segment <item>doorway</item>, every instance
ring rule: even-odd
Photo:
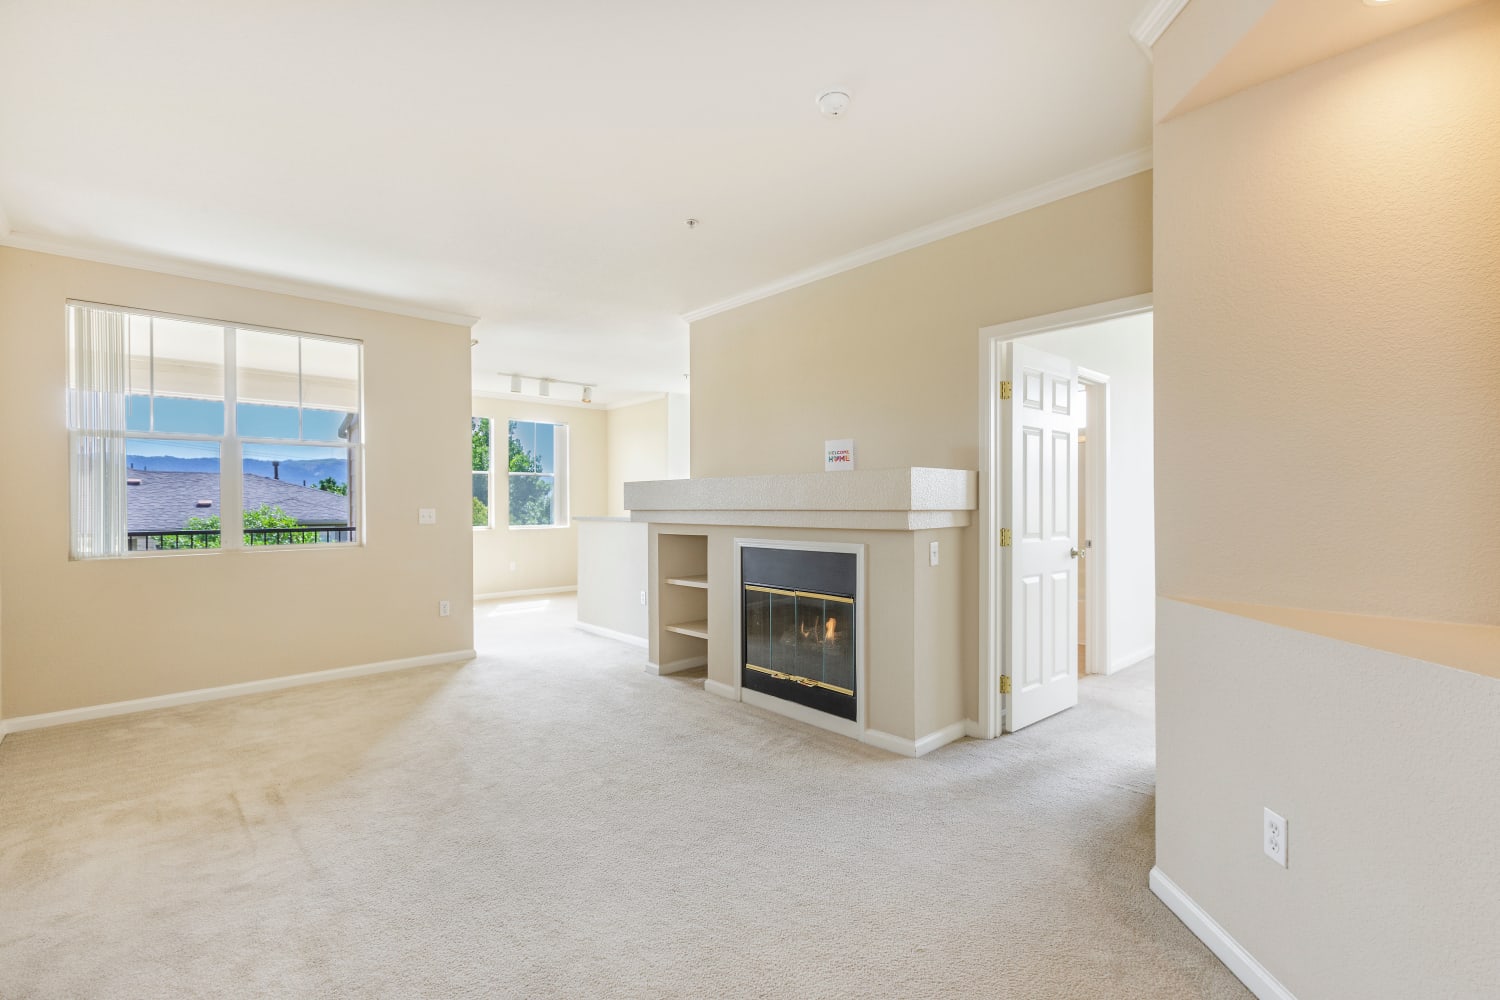
[[[984,410],[981,485],[981,649],[978,734],[986,738],[1016,730],[1077,704],[1080,678],[1113,673],[1154,654],[1154,506],[1152,456],[1152,341],[1149,295],[980,330]]]

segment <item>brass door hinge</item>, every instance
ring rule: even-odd
[[[1000,528],[999,547],[1011,547],[1012,543],[1012,533],[1010,528]]]
[[[1012,382],[1007,380],[999,382],[999,396],[1001,400],[1008,400],[1012,398]]]
[[[1003,694],[1010,694],[1012,690],[1012,681],[1010,675],[1001,675],[1000,680],[1000,692]]]

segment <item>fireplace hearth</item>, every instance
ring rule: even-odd
[[[851,553],[745,546],[741,551],[742,601],[742,687],[853,721],[857,719],[856,628],[857,557]]]

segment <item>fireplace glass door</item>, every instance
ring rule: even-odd
[[[743,618],[744,666],[741,683],[753,689],[852,720],[856,718],[855,601],[852,594],[769,585],[749,580],[749,572],[743,586]],[[847,589],[852,591],[852,556],[843,556],[851,562]],[[835,583],[825,572],[817,582]],[[842,554],[796,553],[802,557]],[[753,564],[747,557],[747,569]]]

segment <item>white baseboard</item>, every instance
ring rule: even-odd
[[[11,733],[63,725],[96,719],[228,698],[374,674],[474,659],[477,655],[474,649],[469,649],[345,667],[189,691],[8,719],[0,721],[0,732]]]
[[[731,684],[727,684],[710,679],[704,679],[704,691],[736,702],[740,700],[739,689]]]
[[[657,664],[649,661],[646,666],[647,672],[656,675],[668,675],[706,666],[707,662],[707,656],[699,656],[675,661],[665,664]]]
[[[535,596],[553,595],[567,593],[574,593],[578,590],[576,585],[559,587],[518,590],[487,593],[475,593],[472,598],[476,602]]]
[[[1114,659],[1104,673],[1110,675],[1136,665],[1151,657],[1155,656],[1156,650],[1155,645],[1151,644],[1135,652]]]
[[[647,648],[649,644],[646,638],[582,622],[575,622],[575,627],[585,632],[641,648]]]
[[[903,756],[916,758],[963,737],[965,733],[966,725],[965,721],[959,721],[913,741],[881,731],[866,729],[861,738],[863,742]]]
[[[1176,884],[1158,868],[1152,867],[1148,882],[1152,891],[1225,965],[1259,1000],[1295,1000],[1294,995],[1285,987]]]
[[[988,738],[984,734],[978,722],[971,719],[965,719],[963,724],[964,726],[964,731],[963,735],[972,739],[983,739]]]

